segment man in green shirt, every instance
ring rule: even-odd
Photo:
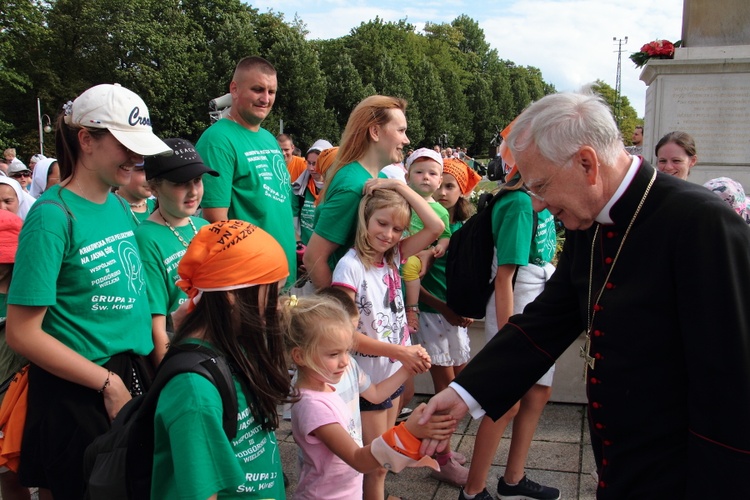
[[[220,177],[204,178],[203,216],[210,222],[232,219],[240,219],[254,224],[271,234],[284,249],[288,261],[290,275],[287,282],[288,287],[296,280],[296,242],[292,214],[292,198],[290,176],[275,137],[260,126],[273,107],[277,90],[276,70],[269,62],[257,55],[239,60],[230,87],[232,106],[226,118],[220,120],[207,129],[196,144],[196,149],[207,165],[219,172]]]

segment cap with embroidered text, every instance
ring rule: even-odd
[[[76,125],[92,128],[103,128],[109,130],[116,139],[124,146],[135,153],[143,156],[164,155],[172,155],[172,150],[153,133],[149,111],[143,100],[135,93],[117,84],[101,84],[90,88],[84,92],[73,101],[71,107],[66,109],[65,122],[69,125]]]
[[[208,174],[214,176],[219,176],[218,172],[205,165],[202,159],[195,149],[192,143],[184,139],[178,138],[168,138],[163,142],[175,152],[172,156],[154,156],[146,158],[144,167],[147,179],[163,178],[176,183],[186,182],[203,174]]]

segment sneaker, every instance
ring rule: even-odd
[[[492,496],[485,487],[480,493],[475,495],[473,500],[494,500]],[[459,494],[458,500],[468,500],[464,493],[464,489],[462,487]]]
[[[462,487],[467,483],[469,470],[456,462],[456,460],[451,456],[445,465],[440,465],[440,471],[431,470],[430,476],[437,480],[451,484],[455,486]]]
[[[407,420],[410,415],[412,414],[413,410],[413,409],[406,407],[404,407],[400,412],[398,416],[397,417],[396,422],[399,423]]]
[[[499,478],[497,489],[497,495],[499,499],[504,500],[557,500],[561,497],[558,489],[544,486],[530,480],[524,475],[521,481],[516,486],[508,486],[505,482],[503,477]]]

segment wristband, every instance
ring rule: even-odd
[[[438,464],[433,458],[426,456],[420,456],[419,451],[421,441],[410,433],[403,423],[398,426],[394,427],[373,441],[370,446],[370,450],[374,458],[385,468],[394,472],[399,472],[407,467],[418,467],[425,466],[430,467],[437,471],[441,470]]]
[[[112,373],[112,372],[108,370],[107,377],[101,389],[99,390],[98,391],[99,394],[103,393],[106,388],[110,386],[110,377]]]

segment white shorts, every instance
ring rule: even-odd
[[[514,286],[514,303],[513,314],[520,314],[528,303],[532,301],[542,292],[547,281],[555,269],[550,263],[542,267],[533,265],[523,266],[519,267]],[[485,333],[486,341],[489,342],[497,333],[499,329],[497,323],[494,290],[486,307],[485,326]],[[548,386],[552,385],[555,368],[553,364],[548,371],[536,382],[539,385]]]
[[[468,362],[470,358],[470,346],[468,333],[466,328],[451,325],[440,313],[421,312],[419,316],[419,331],[412,335],[412,344],[418,343],[424,347],[430,356],[433,365],[442,366],[458,366]]]

